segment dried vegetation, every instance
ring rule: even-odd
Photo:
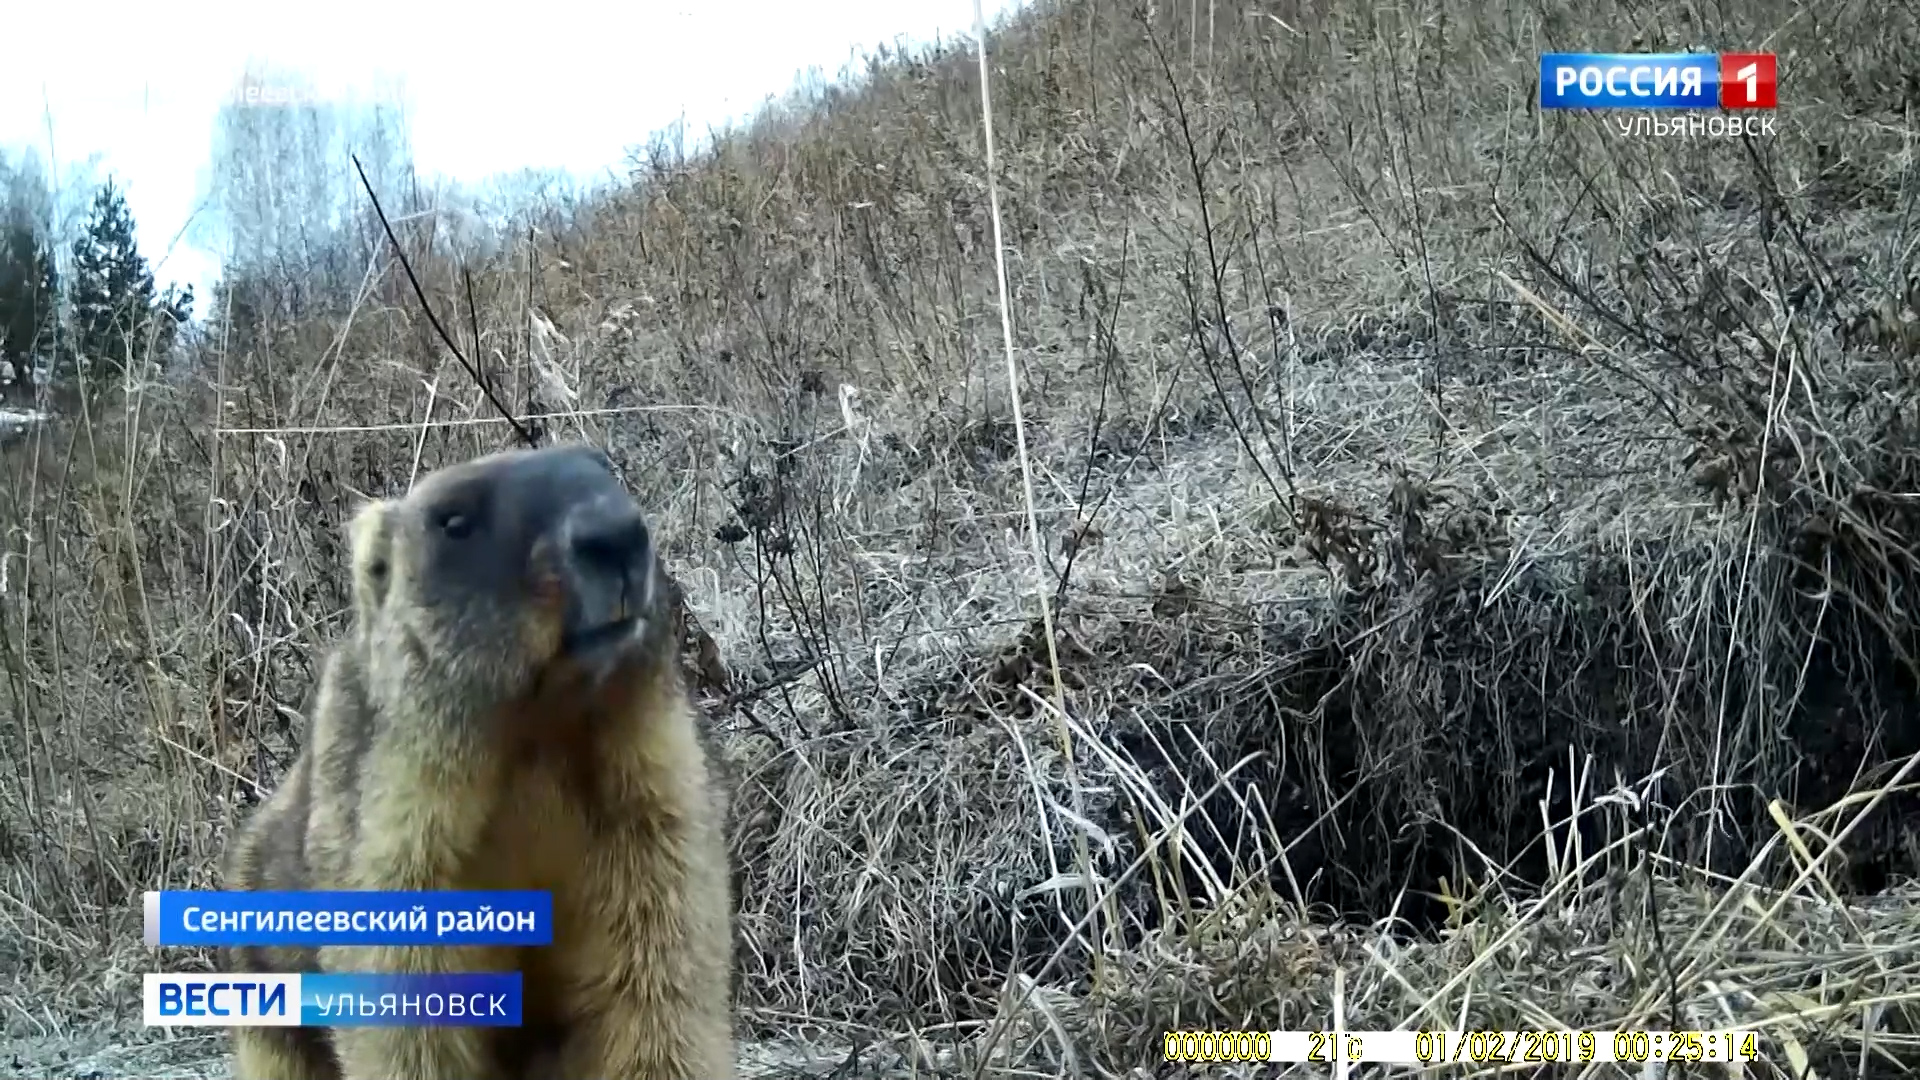
[[[633,185],[484,255],[446,251],[417,221],[399,233],[433,306],[494,393],[548,435],[606,443],[654,509],[687,600],[713,639],[709,704],[733,775],[742,1033],[770,1041],[859,1048],[862,1067],[945,1075],[1178,1075],[1157,1061],[1164,1029],[1328,1027],[1337,1004],[1346,1027],[1759,1027],[1768,1041],[1757,1075],[1890,1075],[1919,1062],[1920,900],[1912,773],[1920,751],[1920,184],[1916,13],[1891,3],[1450,4],[1129,5],[1069,0],[1038,6],[990,43],[999,192],[1035,503],[1051,566],[1033,566],[1001,346],[974,54],[965,47],[882,59],[857,84],[774,110],[698,155],[638,154]],[[21,980],[2,994],[11,1031],[47,1035],[95,1014],[124,1025],[149,955],[135,944],[140,889],[205,886],[225,830],[290,761],[314,647],[341,627],[340,523],[356,497],[511,438],[383,252],[361,293],[287,318],[242,291],[190,378],[108,389],[42,437],[5,449],[6,581],[0,601],[0,955]],[[1606,116],[1541,115],[1531,102],[1541,50],[1773,49],[1783,100],[1771,136],[1693,140],[1623,135]],[[1035,617],[1042,588],[1056,604],[1053,650]]]

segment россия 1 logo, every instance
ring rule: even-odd
[[[1771,53],[1693,53],[1657,54],[1548,53],[1540,57],[1540,106],[1544,109],[1775,109],[1777,101],[1777,58]]]

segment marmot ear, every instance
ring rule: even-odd
[[[392,532],[388,500],[376,499],[365,504],[354,515],[348,528],[352,573],[352,597],[358,628],[363,630],[371,626],[386,597],[391,580]]]

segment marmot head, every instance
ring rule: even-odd
[[[655,552],[645,518],[600,449],[580,444],[494,453],[428,474],[405,497],[370,502],[351,525],[356,632],[377,685],[410,695],[456,695],[440,704],[465,711],[501,705],[570,684],[598,687],[614,674],[650,660],[665,616],[658,607]]]

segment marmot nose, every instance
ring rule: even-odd
[[[576,511],[570,529],[572,558],[582,567],[622,577],[650,556],[650,536],[644,517],[637,508],[627,505],[597,503]]]

